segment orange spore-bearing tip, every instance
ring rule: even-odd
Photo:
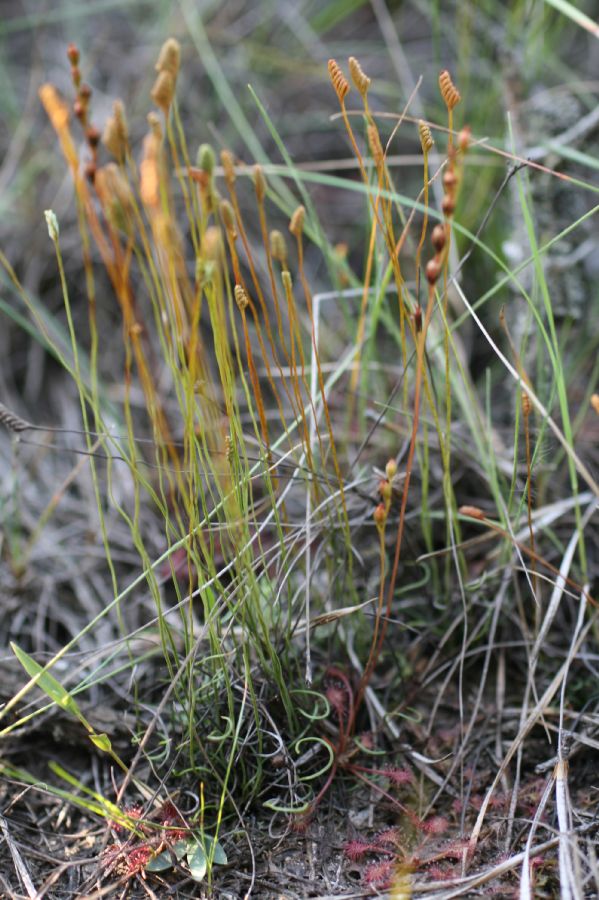
[[[371,80],[364,72],[358,60],[353,56],[349,58],[348,62],[351,78],[356,88],[364,100],[371,83]]]
[[[443,70],[439,76],[439,85],[442,97],[448,109],[451,110],[460,102],[461,96],[453,82],[448,70]]]
[[[376,507],[374,511],[373,516],[375,523],[377,527],[381,527],[385,524],[387,517],[387,512],[384,504],[380,502]]]
[[[397,463],[394,458],[390,458],[386,464],[385,469],[385,473],[387,478],[390,483],[397,473]]]
[[[328,64],[328,70],[330,78],[339,100],[342,104],[350,89],[350,85],[335,59],[329,59]]]
[[[431,241],[435,250],[440,253],[444,249],[446,241],[446,232],[444,226],[438,223],[433,229],[431,236]]]
[[[221,159],[221,163],[225,180],[230,185],[235,182],[236,178],[234,159],[231,152],[227,150],[223,150],[220,155]]]
[[[267,184],[263,169],[260,164],[255,164],[253,168],[253,178],[255,191],[258,202],[262,203],[266,195],[267,188]]]
[[[176,82],[175,78],[169,70],[165,69],[159,72],[152,89],[151,93],[151,97],[153,101],[165,115],[167,115],[174,98]]]
[[[282,264],[286,266],[287,260],[287,249],[285,239],[282,233],[278,229],[273,229],[270,233],[270,251],[273,258]]]
[[[249,299],[245,290],[242,285],[236,284],[234,288],[234,294],[236,303],[240,310],[244,310],[249,304]]]
[[[418,129],[419,137],[423,153],[428,153],[434,145],[434,142],[430,128],[426,122],[421,119],[418,123]]]
[[[291,218],[289,225],[289,232],[298,238],[303,232],[305,216],[305,208],[303,205],[299,205],[295,210]]]
[[[479,520],[483,520],[486,518],[485,515],[481,509],[477,507],[469,505],[463,505],[457,511],[462,515]]]
[[[368,141],[373,160],[378,167],[384,163],[384,153],[378,129],[374,123],[371,123],[367,128]]]
[[[425,271],[426,277],[430,285],[434,285],[440,276],[441,270],[441,261],[436,257],[428,261]]]

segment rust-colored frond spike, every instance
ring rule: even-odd
[[[595,393],[591,396],[591,397],[590,401],[591,405],[595,412],[599,415],[599,394]]]
[[[206,260],[212,262],[217,261],[220,256],[222,248],[222,238],[220,229],[215,226],[210,226],[206,231],[202,241],[201,250],[202,257]]]
[[[220,212],[222,221],[229,235],[235,239],[237,235],[234,210],[231,204],[228,200],[224,199],[220,203]]]
[[[221,162],[226,183],[231,186],[235,181],[236,177],[235,173],[234,158],[230,151],[224,149],[221,153]]]
[[[375,124],[370,124],[367,129],[368,141],[371,153],[374,161],[377,166],[381,165],[384,161],[384,152],[382,146],[378,129]]]
[[[265,176],[262,167],[258,164],[256,164],[253,169],[253,177],[256,196],[259,203],[263,203],[266,193],[267,185]]]
[[[167,115],[174,97],[176,81],[171,72],[165,69],[159,73],[154,83],[151,93],[151,97],[154,103]]]
[[[216,161],[214,151],[211,145],[207,143],[204,143],[199,146],[196,158],[197,165],[206,176],[210,177],[213,173]]]
[[[343,102],[350,89],[350,85],[335,59],[329,59],[328,64],[328,70],[330,79],[337,94],[340,103],[344,103]]]
[[[162,46],[159,55],[155,68],[159,72],[168,72],[176,79],[179,71],[180,63],[180,44],[175,38],[168,38]]]
[[[457,511],[462,515],[479,520],[484,520],[485,516],[483,512],[480,508],[468,505],[463,505]]]
[[[418,125],[418,131],[423,153],[428,153],[434,145],[434,142],[430,128],[424,120],[419,120]]]
[[[454,84],[451,78],[450,74],[447,70],[443,70],[439,76],[439,85],[442,97],[448,109],[453,110],[456,105],[460,102],[461,96]]]
[[[143,155],[140,167],[140,194],[143,204],[151,208],[157,208],[160,202],[160,169],[159,165],[160,153],[160,138],[152,131],[144,138],[143,149]]]
[[[147,116],[147,121],[153,136],[158,143],[161,143],[163,138],[163,132],[160,117],[154,112],[150,112]]]
[[[236,284],[234,288],[234,294],[237,305],[241,311],[248,306],[249,300],[247,294],[244,288],[240,284]]]
[[[74,43],[70,43],[67,47],[67,57],[70,62],[72,66],[78,66],[80,58],[80,53],[78,47]]]
[[[305,215],[305,207],[301,205],[296,208],[290,220],[289,229],[290,233],[297,237],[302,234],[303,230]]]
[[[353,56],[349,58],[348,62],[350,73],[353,83],[363,99],[365,98],[371,83],[371,79],[365,74],[358,60]]]
[[[521,400],[523,413],[526,418],[530,415],[532,408],[532,404],[530,398],[526,392],[522,390],[521,396]]]
[[[444,226],[438,223],[433,229],[431,236],[431,241],[438,254],[444,249],[446,241],[446,232]]]
[[[425,269],[426,277],[430,285],[434,285],[437,281],[441,273],[441,264],[438,257],[436,256],[428,261]]]
[[[129,183],[119,167],[114,163],[110,163],[96,170],[95,181],[96,190],[104,209],[107,219],[115,226],[125,231],[130,231],[130,218],[134,203],[133,196]]]
[[[286,267],[287,259],[287,249],[284,237],[279,230],[272,230],[270,233],[270,251],[272,257]]]
[[[107,150],[121,163],[125,157],[128,146],[128,130],[125,115],[124,107],[122,101],[116,100],[113,106],[113,115],[107,120],[102,137],[102,141]]]

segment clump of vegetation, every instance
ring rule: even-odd
[[[55,763],[43,789],[104,822],[104,844],[93,876],[105,882],[152,878],[216,879],[242,853],[241,834],[252,844],[249,814],[272,818],[289,835],[308,834],[344,803],[334,824],[344,865],[359,864],[362,885],[408,896],[433,880],[464,894],[519,871],[522,890],[554,883],[550,853],[559,845],[559,879],[573,895],[594,876],[580,861],[569,793],[567,740],[584,714],[576,697],[584,664],[578,654],[596,630],[594,520],[599,487],[575,438],[596,398],[597,369],[574,415],[566,363],[567,340],[555,320],[541,256],[556,239],[538,243],[522,160],[515,155],[499,192],[516,184],[536,285],[528,288],[483,240],[496,199],[475,235],[460,222],[460,205],[477,173],[468,166],[472,152],[500,153],[456,123],[461,95],[447,69],[438,75],[444,122],[374,111],[371,80],[354,56],[347,61],[351,82],[334,58],[327,65],[368,217],[361,268],[324,234],[304,173],[294,166],[260,100],[257,105],[285,161],[284,167],[253,164],[204,143],[192,147],[177,104],[180,44],[169,38],[158,56],[145,137],[137,146],[122,101],[101,128],[96,121],[92,89],[82,80],[79,48],[68,46],[73,96],[67,100],[49,83],[39,91],[74,183],[85,286],[85,317],[73,301],[56,214],[45,211],[64,300],[66,339],[59,340],[3,255],[4,268],[46,344],[77,389],[83,452],[97,511],[89,527],[106,560],[113,593],[78,633],[41,658],[17,640],[12,651],[30,679],[0,710],[4,739],[33,726],[51,705],[67,714],[105,765],[101,789]],[[398,131],[408,132],[422,159],[422,186],[412,199],[400,192],[389,156]],[[91,688],[115,695],[132,720],[127,742],[100,727],[84,699]],[[7,559],[17,579],[26,577],[37,536],[78,475],[77,466],[25,541],[11,541]],[[459,280],[475,247],[498,265],[497,282],[471,301]],[[513,336],[515,314],[503,310],[493,330],[480,309],[508,285],[520,291],[528,326]],[[486,382],[471,371],[460,327],[474,325],[487,353]],[[0,421],[21,440],[32,430],[65,431],[29,422],[1,405]],[[114,529],[124,527],[135,556],[135,579],[114,546]],[[5,778],[39,787],[42,777],[9,761],[0,763]],[[85,655],[86,638],[113,621],[119,636]],[[517,714],[505,712],[512,667],[525,692]],[[326,269],[330,293],[313,290],[315,267]],[[548,757],[554,765],[542,786],[534,768]],[[494,411],[510,411],[511,445]],[[542,454],[551,436],[556,455],[549,471]],[[493,739],[480,746],[476,734],[489,722]],[[119,328],[103,329],[108,305]],[[530,735],[535,742],[530,764],[522,751]],[[546,819],[553,792],[557,828]],[[560,668],[545,657],[550,637]],[[501,369],[501,403],[491,381]],[[347,108],[352,84],[360,109]]]

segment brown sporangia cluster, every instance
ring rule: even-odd
[[[97,164],[97,150],[101,137],[99,130],[91,123],[90,112],[90,104],[92,93],[92,89],[88,83],[82,81],[81,72],[79,67],[80,53],[76,45],[72,43],[67,47],[67,56],[71,65],[71,79],[76,92],[76,96],[73,102],[73,113],[80,123],[83,129],[87,145],[90,152],[90,159],[87,163],[84,170],[89,181],[93,183],[95,177]]]

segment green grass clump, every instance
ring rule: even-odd
[[[555,319],[543,258],[552,245],[593,215],[595,207],[548,240],[538,237],[527,175],[517,156],[476,235],[463,222],[462,211],[473,204],[471,154],[507,155],[456,125],[461,97],[447,69],[438,76],[444,123],[410,115],[381,116],[369,99],[372,85],[355,56],[347,62],[353,86],[333,58],[327,67],[360,179],[353,182],[295,166],[263,105],[254,99],[285,164],[247,163],[206,143],[189,146],[177,99],[181,47],[169,38],[158,57],[146,135],[133,147],[124,105],[118,100],[102,130],[95,124],[93,95],[81,78],[78,48],[69,46],[73,96],[69,103],[48,83],[39,92],[71,175],[79,227],[86,307],[73,300],[57,216],[45,211],[65,308],[61,331],[23,287],[4,255],[4,269],[43,342],[75,385],[96,514],[93,538],[102,545],[113,593],[101,610],[41,663],[16,641],[12,650],[31,680],[0,711],[4,738],[49,708],[22,706],[34,687],[73,718],[116,773],[111,801],[55,763],[52,772],[78,791],[49,790],[130,834],[103,856],[104,874],[156,873],[180,865],[197,880],[228,859],[219,839],[243,826],[248,809],[266,810],[302,829],[340,782],[359,806],[365,786],[407,825],[403,845],[353,841],[351,854],[387,853],[374,884],[403,881],[449,854],[430,844],[453,825],[460,833],[462,855],[472,860],[493,793],[513,756],[518,758],[510,809],[527,809],[522,773],[523,739],[550,711],[529,708],[544,642],[568,594],[581,608],[566,662],[596,626],[587,537],[599,487],[575,440],[586,416],[572,410],[570,348]],[[478,803],[475,821],[438,808],[441,789],[456,781],[462,798],[467,794],[465,756],[471,749],[497,647],[518,624],[523,690],[521,719],[507,754],[485,785],[471,775]],[[366,214],[360,273],[345,249],[328,244],[309,185],[358,192]],[[118,751],[82,706],[87,692],[124,680],[135,723],[130,747]],[[485,237],[486,221],[510,181],[515,187],[529,249],[524,260],[511,269]],[[388,156],[398,129],[422,152],[422,178],[412,197],[402,191]],[[27,572],[36,541],[72,483],[65,481],[26,540],[10,539],[10,564],[18,577]],[[472,299],[459,277],[474,250],[499,274]],[[510,310],[497,316],[498,333],[483,318],[498,292],[509,287],[524,302],[526,329]],[[460,738],[459,749],[444,753],[436,716],[450,693]],[[411,728],[448,763],[432,780],[429,757],[407,751],[401,730]],[[119,638],[80,661],[79,648],[109,619],[118,622]],[[133,581],[114,546],[115,511],[136,555]],[[465,326],[475,327],[487,361],[482,378],[470,370]],[[19,436],[36,427],[1,407],[0,420]],[[560,447],[551,480],[542,467],[548,439]],[[546,690],[546,706],[566,684],[567,662]],[[314,291],[314,271],[321,264],[332,291]],[[190,814],[173,804],[187,790],[198,798]],[[4,775],[35,785],[34,775],[6,765]],[[344,12],[334,5],[316,23],[324,30]],[[107,303],[119,326],[109,335],[102,326]],[[574,516],[568,539],[557,525],[565,513]],[[585,401],[591,400],[599,372],[595,365]],[[530,266],[533,284],[520,276]],[[359,110],[347,105],[357,92]]]

